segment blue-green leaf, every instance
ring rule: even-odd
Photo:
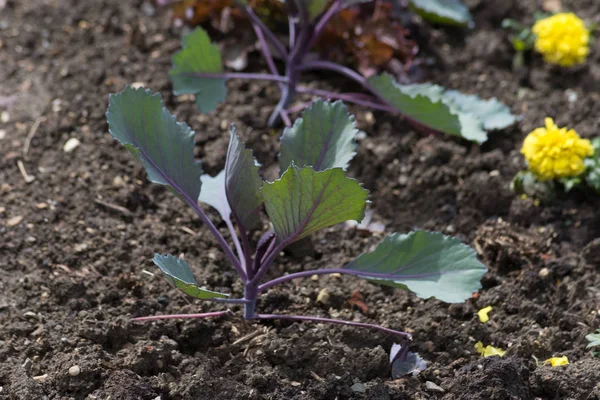
[[[508,108],[496,99],[482,100],[476,96],[463,94],[455,91],[448,91],[443,87],[427,83],[423,84],[399,85],[390,74],[383,74],[369,78],[368,82],[375,93],[405,116],[421,125],[437,131],[461,137],[479,143],[484,143],[488,139],[486,130],[505,128],[516,121],[516,117],[511,114]]]
[[[195,76],[196,73],[220,73],[223,69],[221,56],[218,47],[210,42],[208,34],[201,28],[197,28],[182,39],[182,50],[173,55],[172,61],[173,67],[169,73],[173,86],[173,91],[175,95],[191,94],[195,95],[196,104],[199,110],[206,113],[213,111],[218,103],[224,101],[227,93],[225,79],[201,77]]]
[[[446,236],[442,234],[424,231],[417,231],[407,234],[395,233],[385,238],[372,253],[364,253],[344,267],[361,272],[359,276],[377,283],[409,290],[422,298],[434,297],[440,300],[451,303],[461,302],[471,297],[472,293],[481,288],[480,280],[487,270],[485,266],[477,260],[476,254],[472,249],[455,238]]]
[[[426,20],[436,23],[449,25],[466,26],[473,21],[468,8],[463,4],[461,0],[408,0],[412,9]]]
[[[188,263],[184,260],[171,255],[165,255],[155,254],[155,255],[152,261],[159,267],[164,274],[165,279],[175,287],[185,293],[199,299],[226,298],[230,296],[223,293],[215,292],[200,288],[191,271]]]
[[[126,147],[144,163],[148,178],[152,182],[170,186],[177,194],[194,202],[198,197],[201,185],[200,179],[201,167],[194,159],[194,133],[186,124],[177,122],[174,116],[167,111],[159,94],[153,94],[148,90],[128,87],[120,93],[110,95],[109,107],[106,115],[111,135]]]
[[[278,239],[290,243],[303,238],[321,229],[350,220],[362,221],[363,217],[368,195],[368,191],[362,188],[358,182],[345,176],[344,172],[340,167],[318,172],[311,167],[300,168],[292,164],[284,173],[280,179],[271,183],[265,183],[262,190],[266,211],[273,226]]]
[[[338,167],[346,169],[349,162],[356,153],[356,144],[354,139],[358,132],[355,126],[354,117],[349,114],[345,105],[340,101],[330,102],[319,99],[312,103],[304,112],[301,118],[297,119],[293,126],[285,129],[281,139],[280,171],[285,172],[293,162],[299,166],[311,166],[317,171]]]

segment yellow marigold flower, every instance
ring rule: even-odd
[[[587,56],[589,52],[589,44],[590,34],[583,21],[573,13],[560,13],[537,21],[532,28],[532,32],[536,35],[535,44],[535,50],[543,55],[545,61],[549,63],[567,67],[585,62]]]
[[[479,352],[483,357],[487,357],[496,356],[502,357],[505,355],[506,351],[499,348],[496,348],[489,345],[484,347],[482,341],[478,341],[474,346],[477,352]]]
[[[544,365],[548,363],[553,367],[558,366],[568,365],[569,363],[567,356],[563,356],[561,357],[555,357],[547,359],[544,363]]]
[[[488,306],[479,310],[478,313],[477,312],[480,322],[485,323],[489,321],[489,313],[492,309],[492,306]]]
[[[579,175],[585,171],[584,158],[593,155],[594,149],[589,140],[580,138],[578,134],[572,129],[560,128],[556,126],[551,118],[545,118],[545,128],[537,128],[527,136],[521,149],[531,171],[541,180],[547,180],[566,177],[573,177]]]

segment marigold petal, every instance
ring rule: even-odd
[[[489,313],[492,309],[492,306],[488,306],[479,310],[478,313],[477,312],[480,322],[485,323],[489,321]]]
[[[552,367],[568,365],[569,363],[567,356],[563,356],[561,357],[554,357],[550,358],[545,361],[544,360],[544,365],[549,363]]]
[[[482,341],[478,341],[474,346],[477,352],[481,354],[481,356],[486,357],[497,356],[502,357],[505,355],[506,351],[489,345],[484,347]]]

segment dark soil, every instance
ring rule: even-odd
[[[180,32],[172,30],[166,15],[152,15],[152,6],[140,1],[10,0],[0,14],[0,96],[18,96],[0,133],[0,399],[589,399],[600,399],[600,360],[586,350],[584,336],[600,326],[600,199],[580,192],[537,207],[532,200],[516,198],[509,189],[510,179],[524,166],[519,149],[525,134],[551,116],[587,137],[600,134],[600,41],[596,40],[587,66],[563,73],[534,59],[529,72],[514,74],[510,67],[512,53],[499,22],[508,16],[530,23],[537,1],[471,1],[478,28],[467,33],[423,26],[422,33],[438,60],[430,74],[431,80],[452,88],[502,100],[524,117],[515,128],[496,133],[481,147],[447,137],[426,137],[398,118],[353,107],[360,126],[367,133],[349,172],[370,190],[375,220],[385,224],[389,232],[424,228],[454,234],[473,246],[489,268],[480,294],[464,304],[449,305],[350,278],[323,277],[292,282],[263,296],[260,306],[263,311],[317,315],[372,322],[414,333],[414,349],[431,363],[421,375],[392,381],[386,357],[394,339],[362,329],[310,324],[247,323],[240,318],[133,323],[131,317],[216,310],[221,306],[189,301],[166,284],[150,261],[154,251],[185,254],[202,285],[240,295],[242,288],[212,238],[189,210],[163,188],[148,184],[141,166],[108,135],[104,116],[109,93],[121,90],[127,83],[139,82],[163,95],[168,107],[197,131],[197,152],[207,172],[215,174],[224,164],[228,124],[233,122],[272,177],[280,132],[267,129],[264,124],[276,101],[276,85],[231,82],[228,102],[211,115],[199,115],[190,99],[173,97],[167,75],[171,54],[178,49]],[[341,265],[381,239],[337,226],[314,236],[316,255],[299,260],[285,255],[271,273]],[[592,22],[600,19],[600,3],[596,0],[564,1],[564,6]],[[508,350],[506,357],[481,359],[473,347],[478,340]],[[567,355],[571,365],[553,368],[541,363],[549,357]],[[355,290],[364,296],[367,312],[348,304]],[[482,325],[475,312],[492,304],[492,321]],[[68,155],[62,150],[66,141],[75,136],[82,144]],[[329,305],[316,303],[317,294],[328,287]],[[35,180],[27,184],[17,166],[19,160]],[[39,123],[25,157],[23,153],[31,128]],[[443,388],[444,392],[426,389],[427,380]],[[79,366],[79,375],[69,375],[72,366]],[[251,69],[259,70],[261,64],[251,59]]]

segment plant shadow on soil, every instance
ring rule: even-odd
[[[586,68],[562,74],[536,60],[526,77],[515,77],[510,68],[511,52],[498,21],[509,16],[529,23],[537,2],[507,2],[511,7],[499,7],[472,0],[478,28],[458,37],[454,31],[427,27],[428,48],[436,49],[440,61],[430,77],[443,85],[487,97],[497,96],[524,117],[515,128],[491,134],[491,140],[480,147],[446,137],[424,137],[399,118],[350,106],[365,133],[349,172],[370,190],[375,219],[385,224],[389,232],[422,228],[453,234],[472,245],[489,268],[479,296],[462,304],[449,305],[350,278],[323,277],[293,282],[264,295],[259,306],[266,312],[289,312],[374,322],[414,333],[414,349],[431,363],[420,376],[390,380],[387,356],[393,338],[368,331],[345,327],[277,322],[247,323],[239,318],[132,323],[133,316],[218,310],[221,306],[188,301],[167,285],[149,261],[154,251],[185,255],[201,283],[212,289],[240,295],[242,288],[211,237],[187,209],[163,188],[148,184],[141,167],[108,135],[104,114],[110,94],[135,81],[162,93],[168,108],[197,131],[197,155],[213,175],[224,165],[228,124],[233,122],[272,178],[275,169],[280,131],[269,131],[264,124],[276,101],[276,85],[230,82],[227,103],[210,115],[200,115],[188,99],[174,98],[167,78],[171,54],[179,48],[179,36],[164,15],[153,16],[150,3],[109,0],[21,2],[10,0],[0,16],[0,95],[17,95],[2,137],[0,159],[0,399],[332,399],[600,399],[600,361],[585,350],[585,335],[600,326],[600,219],[598,198],[579,193],[539,206],[511,194],[508,182],[524,166],[518,150],[525,134],[551,116],[587,137],[598,134],[600,72],[600,41],[596,41]],[[337,226],[314,236],[316,255],[299,260],[284,256],[271,273],[341,265],[382,239]],[[565,7],[592,21],[600,16],[600,3],[594,0],[565,1]],[[481,359],[472,346],[479,340],[509,350],[504,358]],[[535,364],[553,355],[567,355],[572,364],[554,368]],[[492,321],[481,325],[475,311],[493,304]],[[363,295],[367,311],[349,306],[348,300],[356,290]],[[40,121],[25,160],[21,152],[34,121]],[[72,136],[82,142],[71,154],[64,154],[62,145]],[[35,180],[27,185],[17,167],[18,159]],[[323,287],[331,292],[327,306],[315,301]],[[427,380],[439,385],[445,392],[425,388]],[[78,365],[80,373],[72,376],[68,368]]]

